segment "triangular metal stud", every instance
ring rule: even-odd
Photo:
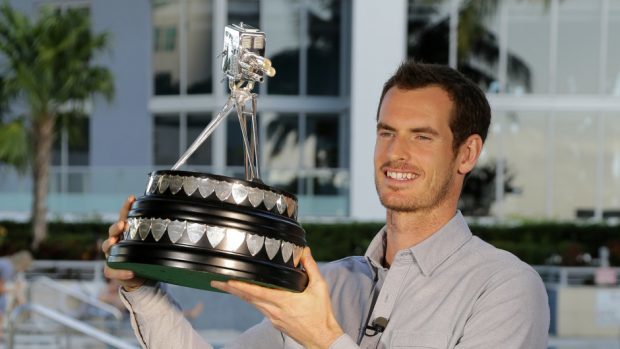
[[[198,188],[198,178],[190,176],[183,178],[183,184],[182,184],[184,192],[187,194],[185,195],[191,196]]]
[[[296,207],[296,203],[294,199],[292,198],[286,197],[287,209],[287,214],[290,218],[294,218],[295,209]]]
[[[295,245],[293,251],[293,262],[295,267],[297,267],[303,254],[304,248],[303,246],[299,246]]]
[[[159,241],[165,232],[170,221],[169,219],[164,220],[160,219],[154,219],[151,224],[151,231],[153,236],[156,241]]]
[[[232,195],[235,202],[235,203],[239,204],[241,203],[247,198],[248,194],[248,188],[238,183],[234,183],[232,186]]]
[[[209,242],[213,248],[217,247],[225,237],[225,228],[213,226],[208,226],[207,229],[207,237]]]
[[[198,189],[202,197],[205,198],[212,194],[215,188],[216,181],[213,180],[209,178],[202,178],[198,180]]]
[[[242,231],[236,229],[228,228],[226,230],[226,240],[224,249],[228,251],[237,251],[238,249],[245,240],[246,233]]]
[[[274,260],[273,259],[277,254],[281,244],[281,241],[277,239],[267,238],[265,240],[265,248],[268,256],[270,260]]]
[[[147,185],[146,192],[148,194],[154,194],[157,190],[159,178],[159,176],[155,175],[151,176],[150,175],[149,181]]]
[[[175,243],[181,238],[183,233],[185,230],[186,226],[186,222],[184,221],[176,221],[176,220],[169,223],[167,228],[169,237],[172,242]]]
[[[183,183],[183,179],[181,176],[175,175],[176,176],[171,176],[170,180],[170,184],[169,187],[170,187],[171,193],[176,195],[182,188]]]
[[[251,204],[255,208],[263,202],[264,197],[264,193],[261,189],[255,188],[253,188],[253,187],[249,189],[248,197]]]
[[[287,263],[291,257],[293,250],[294,245],[293,244],[289,242],[284,241],[283,240],[281,250],[282,252],[282,256],[285,263]]]
[[[263,236],[256,235],[252,234],[248,234],[246,239],[246,243],[249,251],[250,251],[251,255],[254,256],[261,250],[264,244],[265,237]]]
[[[145,240],[148,235],[149,231],[150,231],[151,221],[150,219],[141,219],[141,220],[138,226],[138,232],[142,240]]]
[[[284,196],[282,195],[278,195],[276,202],[277,209],[280,214],[283,214],[287,208]]]
[[[277,196],[274,192],[268,191],[264,193],[264,203],[267,210],[271,210],[275,205],[277,200]]]
[[[231,194],[232,190],[232,184],[224,181],[219,181],[215,186],[215,191],[216,195],[220,201],[224,201],[228,199],[228,198]]]
[[[170,183],[169,176],[165,175],[161,175],[163,176],[160,176],[158,186],[159,193],[162,194],[168,189]]]
[[[132,240],[134,240],[136,236],[139,223],[137,218],[130,218],[128,219],[129,229],[129,235]]]
[[[206,229],[206,225],[197,223],[187,223],[187,231],[188,237],[192,243],[196,243],[197,242],[204,236]]]

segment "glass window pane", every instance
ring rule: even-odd
[[[547,156],[547,112],[533,112],[513,111],[494,114],[494,121],[485,146],[493,155],[485,154],[484,159],[478,167],[483,174],[493,178],[492,184],[483,190],[485,197],[495,199],[497,171],[497,160],[503,161],[504,171],[504,201],[502,207],[502,214],[506,217],[544,218],[546,214],[546,169],[549,162]],[[485,182],[482,175],[481,182]]]
[[[305,191],[299,187],[303,184],[303,178],[300,178],[299,170],[287,169],[281,169],[263,168],[262,173],[262,177],[265,181],[265,183],[276,188],[283,190],[296,195],[299,195]]]
[[[557,63],[557,83],[556,92],[563,94],[588,93],[599,93],[598,75],[601,37],[600,36],[600,1],[564,0],[559,2],[558,56]]]
[[[178,115],[156,115],[154,118],[154,165],[160,165],[171,166],[179,159],[180,130],[180,120]]]
[[[260,28],[259,5],[259,0],[228,0],[228,20],[227,24],[238,24],[242,22],[256,28],[263,29]]]
[[[304,140],[303,149],[304,167],[309,168],[335,168],[339,167],[339,120],[337,114],[321,114],[316,115],[309,115],[306,119],[306,136]]]
[[[620,45],[618,45],[620,38],[620,1],[612,1],[610,3],[608,35],[608,42],[607,46],[608,52],[607,64],[606,85],[605,92],[610,93],[615,96],[620,97]]]
[[[593,210],[595,206],[596,184],[596,167],[598,146],[596,114],[592,112],[571,113],[566,112],[557,114],[555,124],[555,166],[553,208],[553,218],[564,219],[575,219],[579,210]]]
[[[178,0],[169,0],[163,1],[153,1],[152,17],[154,30],[153,35],[153,51],[154,95],[166,95],[179,94],[179,80],[180,68],[179,55],[180,49],[178,32],[180,13],[180,8]]]
[[[436,2],[432,3],[424,0],[409,0],[409,5],[407,49],[408,57],[427,63],[449,64],[449,10],[448,1],[444,2]]]
[[[603,203],[604,215],[609,215],[613,213],[618,214],[620,211],[620,136],[620,112],[607,114],[605,117],[604,126],[605,133],[604,137],[605,141],[604,152],[604,164]]]
[[[276,1],[272,0],[261,2],[261,15],[264,17],[261,29],[265,32],[267,37],[266,50],[266,57],[271,59],[273,66],[276,70],[276,75],[272,78],[268,78],[267,85],[268,94],[292,95],[299,94],[299,77],[300,21],[299,0],[285,1]]]
[[[499,88],[498,80],[499,76],[499,23],[498,2],[494,0],[475,0],[471,1],[461,2],[457,34],[458,38],[457,56],[458,60],[458,70],[475,82],[485,91],[498,92]],[[515,64],[514,57],[510,57],[507,64]]]
[[[69,160],[68,158],[69,165],[76,166],[84,166],[89,165],[90,137],[90,118],[86,117],[79,117],[74,119],[68,133],[69,142],[68,146],[69,152]]]
[[[307,49],[307,59],[308,63],[307,72],[307,95],[339,95],[340,69],[340,47],[341,43],[340,38],[341,32],[340,28],[341,16],[341,1],[327,0],[327,1],[315,2],[308,8],[309,20],[308,29],[309,45]]]
[[[212,0],[190,0],[188,8],[188,41],[187,94],[204,94],[212,92],[212,64],[216,56],[213,52],[212,34],[213,12]]]
[[[227,159],[226,164],[229,166],[245,166],[245,161],[244,148],[242,135],[237,115],[230,115],[227,120],[226,141],[227,141],[226,158]]]
[[[263,146],[261,150],[265,159],[265,165],[272,169],[296,169],[300,167],[299,130],[298,119],[297,114],[289,113],[264,113],[260,115],[262,125],[266,128],[266,138],[263,142]]]
[[[211,114],[189,114],[187,117],[187,144],[185,148],[189,147],[208,124],[211,120]],[[212,161],[211,150],[212,138],[208,137],[205,141],[192,155],[188,160],[187,163],[191,165],[195,165],[204,166],[211,165]]]
[[[508,82],[505,93],[515,94],[532,93],[550,93],[549,78],[550,34],[550,11],[543,1],[538,2],[514,0],[508,0],[506,3],[508,15],[508,50],[513,57],[519,60],[521,64],[512,63],[508,65]]]
[[[62,165],[62,153],[63,141],[66,142],[68,152],[67,165],[72,166],[85,166],[89,165],[90,147],[90,117],[73,117],[67,121],[68,125],[63,137],[63,132],[64,122],[58,122],[55,126],[55,137],[51,152],[51,165],[56,166]]]

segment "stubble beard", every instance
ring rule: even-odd
[[[439,206],[444,202],[449,192],[453,178],[449,176],[445,176],[439,185],[437,190],[430,192],[431,188],[426,190],[424,197],[389,198],[389,194],[381,192],[379,181],[375,176],[375,185],[381,204],[388,210],[401,213],[409,213],[426,211],[430,211]]]

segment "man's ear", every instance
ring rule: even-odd
[[[464,175],[470,172],[474,167],[480,155],[482,148],[483,142],[479,134],[474,134],[469,136],[461,146],[459,146],[457,159],[458,161],[458,173]]]

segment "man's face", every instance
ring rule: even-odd
[[[379,113],[374,161],[375,167],[375,184],[381,203],[388,209],[402,212],[429,211],[460,194],[455,186],[455,177],[458,167],[452,145],[453,136],[449,124],[453,104],[448,94],[441,88],[433,86],[410,90],[405,90],[394,87],[389,90],[383,100]]]

